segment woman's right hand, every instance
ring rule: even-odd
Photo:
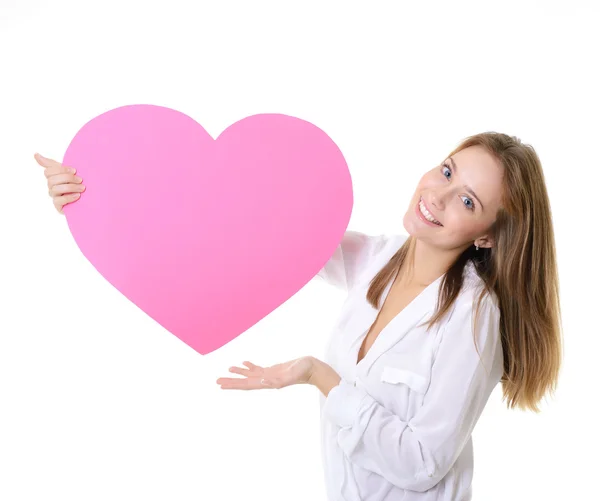
[[[63,208],[66,204],[74,202],[79,199],[80,195],[85,189],[81,178],[75,175],[76,173],[75,169],[65,166],[54,160],[46,158],[37,153],[34,156],[38,164],[45,168],[45,176],[47,180],[49,196],[52,198],[54,206],[60,214],[64,214]]]

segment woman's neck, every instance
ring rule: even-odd
[[[425,287],[433,282],[445,273],[449,269],[459,256],[461,251],[459,250],[446,251],[429,245],[417,239],[413,239],[407,257],[406,275],[403,282],[410,285]]]

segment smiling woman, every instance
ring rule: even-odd
[[[220,378],[217,382],[225,389],[283,388],[295,384],[315,385],[322,394],[322,444],[328,495],[331,500],[470,501],[474,451],[471,434],[493,390],[500,381],[508,406],[538,411],[537,402],[556,387],[562,354],[558,284],[551,212],[540,162],[533,148],[503,133],[484,133],[468,138],[442,162],[421,177],[402,222],[410,235],[375,236],[349,231],[318,276],[349,293],[338,323],[334,330],[324,362],[308,357],[266,368],[245,361],[246,368],[232,367],[230,371],[245,378]]]

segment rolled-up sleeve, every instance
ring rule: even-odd
[[[500,313],[496,303],[488,295],[482,302],[475,330],[472,324],[474,308],[472,302],[459,304],[441,333],[431,372],[431,381],[422,406],[407,423],[379,403],[360,385],[343,381],[329,392],[324,405],[324,413],[327,419],[339,426],[338,443],[350,461],[365,469],[380,475],[399,488],[423,492],[433,487],[447,474],[466,444],[494,388],[500,379],[503,370],[502,349],[499,330]],[[475,349],[475,339],[481,358]]]

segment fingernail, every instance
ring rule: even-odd
[[[70,168],[69,171],[70,173],[74,174],[76,173],[76,169],[72,168]]]
[[[80,197],[80,193],[75,193],[73,194],[74,198],[76,198]]]

